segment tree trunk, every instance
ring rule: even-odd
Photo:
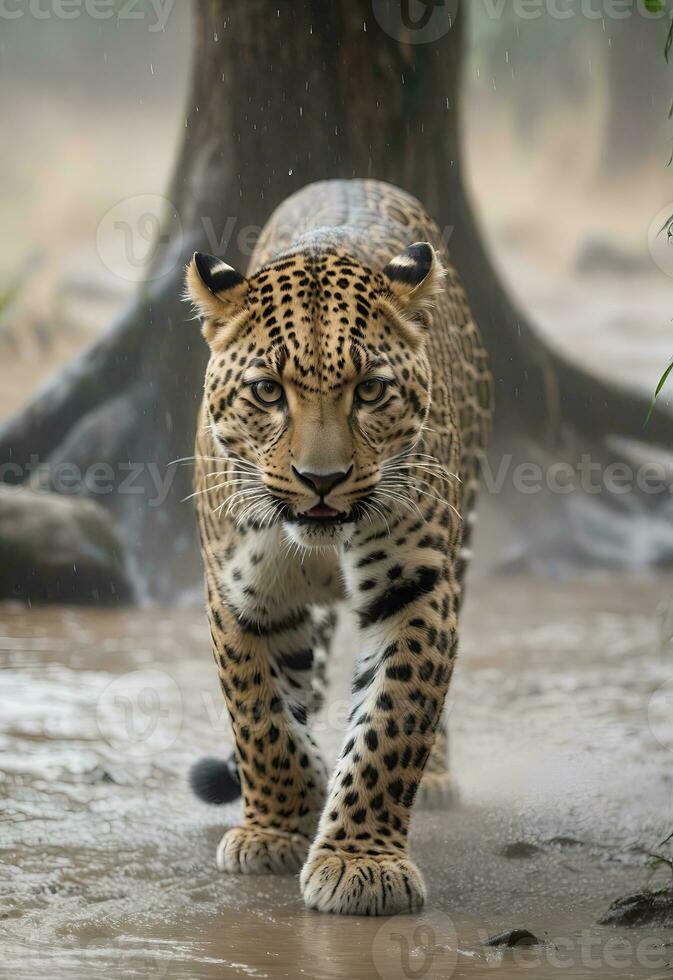
[[[463,184],[461,168],[460,90],[465,14],[460,12],[451,30],[434,43],[408,45],[387,34],[374,19],[370,0],[342,0],[273,4],[263,0],[199,0],[195,4],[194,68],[184,145],[169,194],[187,234],[168,242],[156,261],[168,270],[162,278],[142,290],[135,306],[105,338],[0,431],[0,459],[11,459],[23,473],[32,453],[54,464],[68,459],[85,469],[98,460],[114,466],[118,491],[100,500],[118,516],[129,548],[151,594],[165,597],[196,579],[193,510],[180,500],[189,493],[190,467],[168,468],[172,460],[190,455],[206,353],[199,331],[180,301],[182,266],[196,248],[224,255],[233,266],[246,267],[257,230],[285,197],[314,179],[370,176],[395,183],[418,196],[450,237],[450,251],[465,284],[492,359],[497,386],[497,439],[523,435],[554,452],[599,443],[611,432],[642,438],[642,423],[647,407],[643,398],[583,372],[547,346],[510,302],[486,255]],[[165,501],[153,507],[155,481],[148,463],[176,476]],[[657,410],[645,434],[650,442],[669,443],[670,418]],[[144,492],[123,492],[129,462],[145,466],[139,480]]]

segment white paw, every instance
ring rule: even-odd
[[[236,827],[225,833],[217,849],[217,866],[220,871],[231,873],[254,874],[277,874],[295,872],[299,869],[306,858],[310,842],[307,838],[299,834],[291,834],[275,830],[250,827]]]
[[[394,854],[378,855],[352,855],[340,850],[327,850],[316,844],[303,868],[300,877],[302,895],[307,906],[319,911],[348,915],[391,915],[401,912],[413,912],[421,908],[425,900],[425,886],[419,870],[407,856]]]

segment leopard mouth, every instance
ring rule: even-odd
[[[352,522],[355,518],[353,512],[342,512],[337,510],[322,502],[320,502],[304,512],[292,515],[289,519],[291,523],[316,527],[321,526],[328,527],[333,526],[337,526]]]

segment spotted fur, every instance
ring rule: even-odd
[[[247,280],[220,260],[197,255],[187,271],[188,293],[198,312],[211,350],[196,444],[195,485],[215,661],[231,721],[244,804],[243,823],[225,834],[216,855],[221,870],[247,873],[301,870],[300,883],[308,907],[347,914],[391,914],[423,905],[423,878],[407,852],[409,817],[427,764],[433,794],[447,779],[442,710],[456,655],[458,619],[480,454],[485,446],[491,414],[492,391],[487,359],[462,286],[443,245],[439,230],[414,197],[377,181],[352,180],[313,184],[287,200],[273,215],[261,236]],[[359,648],[349,720],[339,760],[329,776],[310,732],[309,717],[319,695],[313,680],[317,648],[322,671],[330,628],[329,608],[345,598],[356,616]]]

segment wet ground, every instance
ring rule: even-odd
[[[575,582],[496,578],[474,584],[466,614],[462,655],[450,699],[454,770],[461,801],[448,811],[415,813],[411,846],[428,882],[429,904],[423,915],[380,920],[321,916],[303,909],[296,878],[231,878],[216,872],[213,855],[223,827],[237,819],[237,806],[211,809],[191,797],[184,781],[189,765],[202,754],[225,752],[229,736],[209,649],[205,619],[199,610],[81,611],[0,606],[0,975],[13,978],[259,978],[536,977],[673,977],[673,934],[661,928],[613,929],[595,924],[613,900],[648,883],[648,855],[673,829],[673,612],[673,579],[585,578]],[[333,666],[334,692],[316,727],[325,751],[333,755],[340,739],[353,642],[346,625]],[[513,927],[531,929],[543,945],[500,952],[481,945],[484,938]]]

